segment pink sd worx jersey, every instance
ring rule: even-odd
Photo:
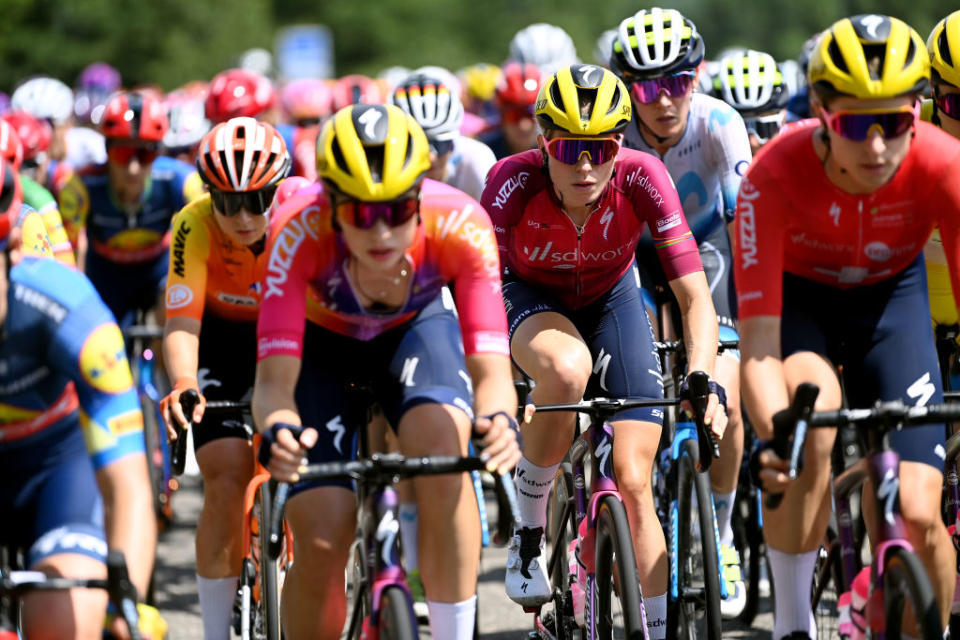
[[[597,299],[614,285],[632,264],[637,243],[645,224],[649,225],[654,242],[668,279],[673,279],[702,269],[698,248],[686,222],[676,190],[663,163],[652,155],[622,148],[617,156],[615,173],[582,228],[578,229],[562,208],[542,168],[542,156],[539,150],[528,151],[502,159],[489,172],[481,201],[494,223],[501,260],[518,279],[543,287],[567,308],[578,309]]]
[[[500,287],[500,271],[496,245],[489,218],[476,201],[452,187],[427,179],[423,181],[420,212],[422,220],[406,256],[413,269],[408,299],[399,312],[388,315],[368,313],[357,301],[347,273],[349,251],[331,223],[332,210],[320,184],[313,184],[288,197],[272,215],[268,265],[264,280],[258,326],[258,359],[276,355],[301,356],[305,319],[323,328],[364,341],[403,324],[437,297],[445,285],[452,283],[466,355],[489,353],[509,355],[506,321]]]
[[[959,291],[960,245],[960,179],[960,142],[932,125],[919,121],[907,156],[890,181],[870,194],[849,194],[829,181],[812,143],[816,120],[782,133],[757,156],[742,182],[738,199],[735,236],[738,240],[735,275],[740,317],[781,315],[783,272],[842,289],[877,283],[905,269],[921,252],[934,227],[939,224],[955,290]]]

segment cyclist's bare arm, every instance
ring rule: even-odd
[[[485,454],[490,456],[489,465],[492,471],[508,471],[519,461],[519,451],[515,435],[505,428],[508,422],[505,417],[500,417],[492,424],[482,417],[502,412],[507,416],[512,416],[516,413],[517,399],[513,383],[510,359],[506,355],[486,353],[478,353],[466,357],[466,364],[474,384],[475,408],[477,430],[484,434]]]
[[[742,393],[753,428],[760,439],[767,440],[773,437],[772,414],[789,406],[789,395],[783,368],[781,349],[781,318],[777,316],[752,316],[741,320],[741,357]]]
[[[196,380],[198,367],[199,336],[202,322],[194,318],[184,317],[171,317],[166,319],[164,327],[163,350],[165,366],[171,380],[175,381],[187,378]],[[164,411],[164,419],[167,423],[168,429],[172,428],[170,421],[171,416],[179,424],[184,424],[186,420],[179,402],[172,402],[169,409],[173,415],[169,416]],[[196,411],[193,418],[196,422],[202,415],[198,417]]]

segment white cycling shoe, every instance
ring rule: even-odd
[[[505,581],[506,593],[511,600],[525,607],[538,607],[550,600],[551,589],[546,572],[545,542],[542,527],[537,528],[522,528],[515,531],[509,542]]]
[[[721,600],[721,614],[724,619],[735,619],[742,613],[746,605],[746,589],[742,574],[739,554],[734,547],[721,544],[720,566],[721,580],[726,581],[727,597]]]

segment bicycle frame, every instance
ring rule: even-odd
[[[595,540],[598,502],[603,496],[610,495],[622,502],[613,474],[613,428],[601,419],[593,419],[587,430],[574,441],[569,454],[573,475],[573,495],[567,497],[559,522],[572,526],[579,533],[579,524],[586,520],[586,535],[580,539],[580,558],[585,566],[586,583],[583,590],[587,594],[584,619],[589,621],[586,639],[591,640],[597,637],[592,611],[596,604],[594,584],[596,579],[594,546]],[[560,558],[560,546],[555,544],[548,562],[548,573],[553,576]],[[537,610],[535,617],[535,628],[543,634],[552,635],[543,623]],[[589,495],[587,491],[584,458],[589,454],[591,469]],[[562,594],[555,592],[553,596],[556,611],[562,611]],[[646,613],[641,605],[641,616],[646,629]]]

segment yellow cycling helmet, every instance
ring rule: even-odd
[[[886,15],[866,14],[845,18],[835,23],[817,39],[809,64],[808,75],[811,86],[822,97],[840,94],[866,99],[889,98],[922,91],[928,82],[930,65],[922,39],[918,33],[901,20]]]
[[[629,94],[623,82],[612,72],[599,66],[587,64],[577,64],[562,68],[547,79],[540,90],[536,104],[536,116],[544,130],[559,130],[582,136],[595,136],[623,132],[630,123],[632,110]]]
[[[397,106],[356,104],[341,109],[324,125],[317,143],[317,167],[319,176],[336,191],[355,199],[366,201],[386,201],[398,198],[416,184],[423,174],[431,165],[427,138],[419,124]]]
[[[927,41],[927,48],[929,52],[932,70],[936,79],[960,88],[960,9],[939,21],[932,31]]]
[[[495,65],[484,63],[477,63],[466,68],[459,74],[467,97],[486,101],[493,100],[496,89],[502,76],[502,69]]]

